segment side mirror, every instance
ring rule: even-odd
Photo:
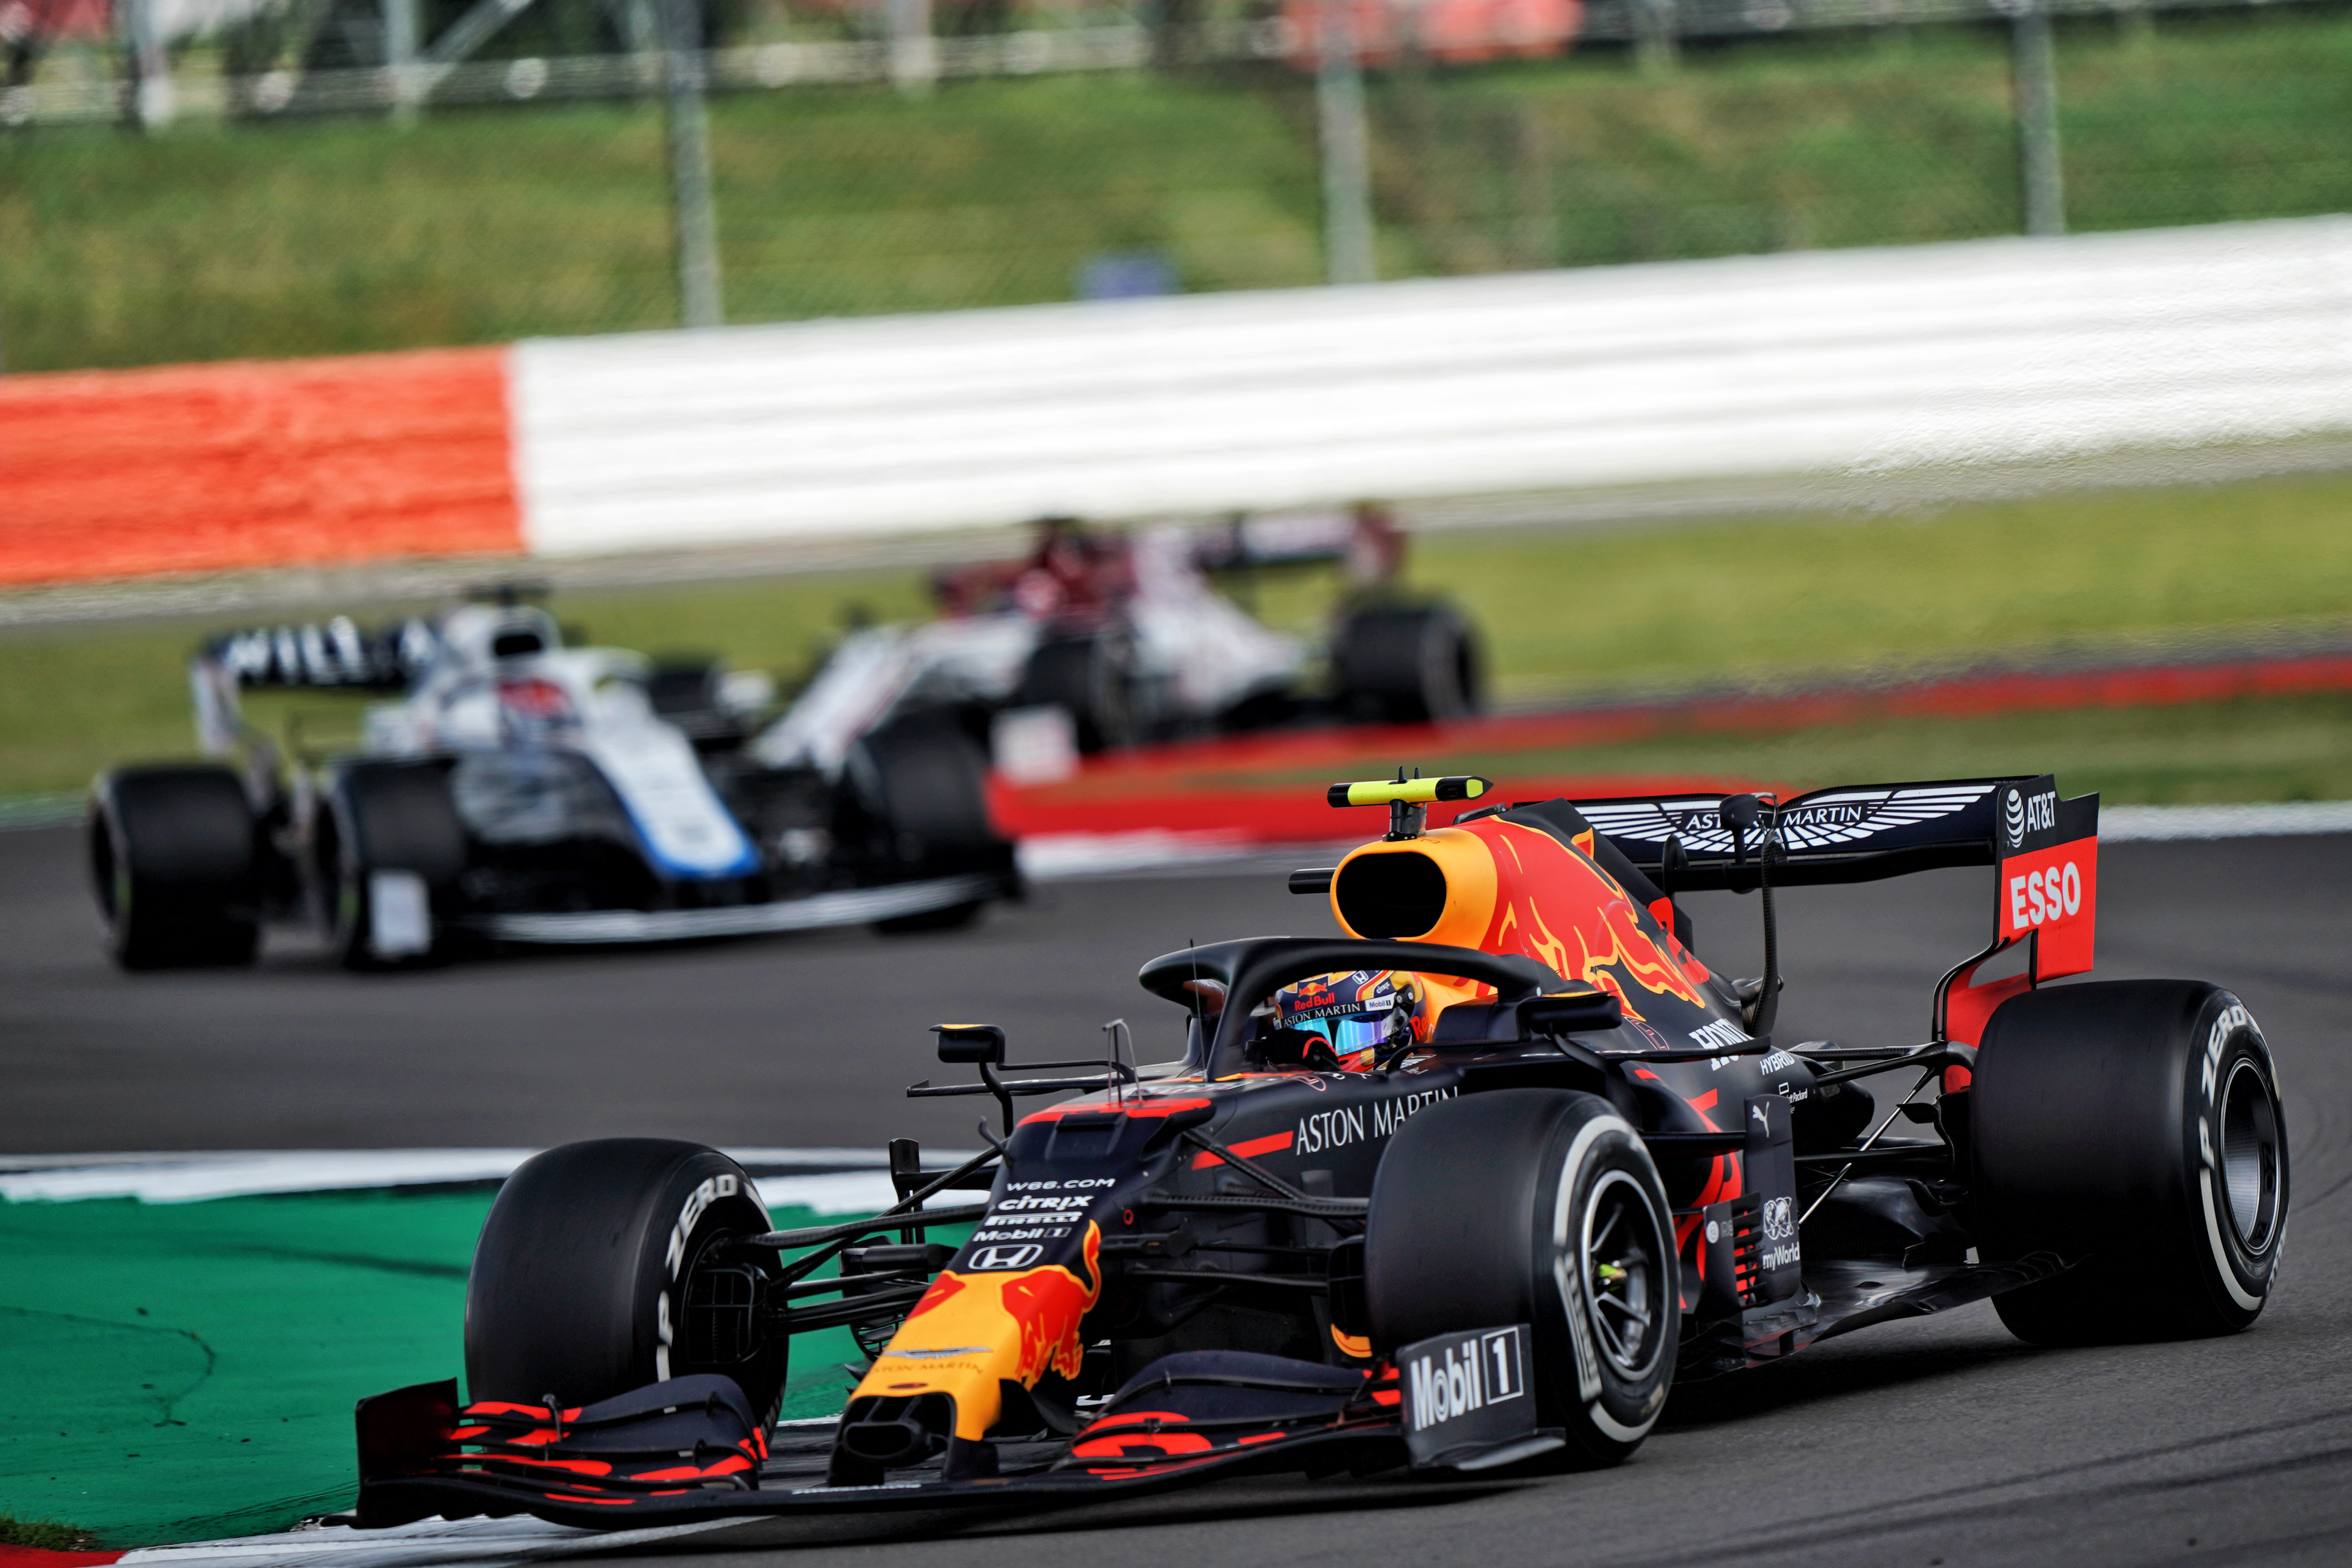
[[[1624,1014],[1621,999],[1611,992],[1595,990],[1564,994],[1539,996],[1519,1004],[1517,1012],[1522,1034],[1527,1037],[1607,1031],[1622,1025]]]
[[[1754,829],[1760,817],[1760,803],[1755,795],[1743,793],[1727,795],[1722,801],[1720,810],[1722,818],[1744,834]]]
[[[932,1032],[939,1037],[937,1048],[940,1061],[950,1064],[1003,1065],[1006,1050],[1006,1036],[1003,1027],[992,1025],[946,1025],[932,1026]]]

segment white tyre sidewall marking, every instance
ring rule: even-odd
[[[665,1256],[668,1279],[656,1300],[656,1382],[671,1381],[671,1350],[675,1343],[671,1289],[680,1284],[680,1274],[686,1263],[687,1244],[698,1221],[713,1203],[728,1198],[748,1195],[765,1223],[769,1217],[765,1204],[754,1187],[730,1172],[703,1178],[688,1194],[672,1226]]]
[[[1552,1232],[1554,1248],[1553,1273],[1568,1317],[1578,1369],[1579,1391],[1587,1417],[1604,1436],[1618,1442],[1635,1443],[1646,1436],[1664,1407],[1663,1399],[1645,1419],[1634,1426],[1620,1422],[1603,1405],[1597,1353],[1586,1313],[1580,1226],[1578,1247],[1570,1246],[1570,1212],[1584,1165],[1593,1145],[1605,1134],[1620,1133],[1638,1144],[1638,1136],[1626,1121],[1612,1114],[1592,1116],[1579,1131],[1563,1160],[1554,1207]],[[1570,1258],[1575,1258],[1578,1266],[1571,1270]]]
[[[2282,1194],[2269,1251],[2273,1259],[2263,1295],[2250,1294],[2239,1282],[2239,1271],[2219,1217],[2215,1189],[2221,1177],[2213,1137],[2221,1121],[2221,1101],[2226,1098],[2227,1081],[2219,1069],[2221,1059],[2242,1031],[2252,1041],[2257,1069],[2273,1096],[2276,1079],[2268,1073],[2269,1053],[2259,1029],[2242,1003],[2232,1000],[2213,1022],[2200,1062],[2203,1084],[2210,1086],[2200,1120],[2200,1167],[2198,1185],[2207,1237],[2220,1280],[2233,1301],[2244,1311],[2258,1311],[2266,1304],[2268,1282],[2275,1278],[2277,1254],[2284,1238],[2285,1194]]]

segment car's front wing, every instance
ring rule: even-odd
[[[590,1431],[546,1425],[547,1412],[515,1406],[457,1406],[455,1383],[418,1385],[362,1402],[359,1415],[362,1473],[357,1514],[363,1526],[386,1527],[422,1518],[527,1513],[561,1524],[611,1531],[677,1519],[1033,1505],[1152,1492],[1243,1469],[1388,1470],[1408,1462],[1396,1405],[1360,1401],[1315,1418],[1276,1421],[1245,1429],[1230,1421],[1192,1426],[1180,1419],[1100,1423],[1068,1438],[989,1444],[997,1474],[948,1479],[937,1462],[866,1485],[835,1485],[827,1478],[838,1428],[835,1419],[780,1425],[772,1441],[751,1426],[733,1388],[705,1401],[667,1393],[701,1379],[656,1386],[630,1397],[643,1406],[593,1430],[600,1406],[585,1412]],[[516,1411],[505,1436],[481,1424],[484,1409]]]
[[[861,924],[926,914],[1013,894],[1014,879],[1004,872],[982,872],[824,893],[761,904],[666,910],[624,910],[496,914],[461,917],[451,923],[471,932],[502,942],[532,944],[626,944],[755,935]]]

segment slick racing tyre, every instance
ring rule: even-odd
[[[728,1157],[698,1144],[650,1139],[613,1139],[573,1143],[547,1151],[524,1163],[503,1184],[481,1231],[469,1277],[465,1322],[465,1359],[469,1398],[535,1404],[552,1394],[567,1407],[593,1403],[691,1373],[722,1373],[737,1382],[763,1423],[773,1417],[787,1371],[786,1338],[762,1332],[768,1283],[756,1262],[734,1256],[724,1243],[771,1229],[769,1215],[749,1176]]]
[[[200,764],[126,768],[102,774],[95,785],[88,838],[89,868],[109,951],[126,970],[253,963],[258,948],[261,842],[258,826],[238,778],[226,767]]]
[[[1009,847],[997,836],[989,816],[985,786],[986,761],[980,746],[949,711],[913,714],[895,721],[862,738],[850,752],[846,771],[860,810],[887,839],[888,856],[907,877],[944,876],[1010,868]],[[977,900],[947,909],[877,922],[877,929],[892,932],[956,928],[970,922],[984,905]]]
[[[437,942],[436,913],[446,910],[467,861],[467,839],[443,767],[432,763],[362,763],[347,767],[331,781],[315,828],[314,850],[324,927],[337,956],[345,966],[363,970],[427,957]]]
[[[1380,605],[1360,608],[1348,614],[1336,628],[1331,649],[1336,694],[1342,709],[1362,718],[1412,722],[1456,718],[1476,711],[1481,701],[1481,666],[1475,636],[1453,606],[1437,604],[1412,606]]]
[[[1438,1103],[1414,1115],[1392,1138],[1375,1175],[1365,1241],[1365,1294],[1374,1345],[1385,1354],[1433,1335],[1517,1323],[1532,1325],[1539,1425],[1565,1431],[1570,1460],[1586,1465],[1615,1464],[1633,1454],[1659,1417],[1673,1376],[1679,1328],[1678,1268],[1669,1204],[1652,1161],[1635,1131],[1601,1098],[1552,1089],[1496,1090]]]
[[[1132,744],[1141,737],[1132,658],[1121,637],[1097,634],[1043,641],[1030,655],[1013,702],[1014,707],[1059,705],[1071,714],[1080,752],[1089,754]]]
[[[2015,1259],[2042,1250],[2082,1260],[2063,1274],[1993,1298],[2005,1325],[2030,1342],[2074,1344],[2221,1334],[2251,1326],[2275,1287],[2289,1205],[2287,1141],[2275,1068],[2261,1031],[2238,998],[2204,982],[2153,980],[2077,984],[2026,993],[2001,1005],[1986,1027],[1971,1088],[1977,1198],[1987,1257]]]

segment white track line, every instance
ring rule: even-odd
[[[2099,837],[2109,843],[2322,835],[2352,832],[2352,801],[2327,802],[2176,805],[2113,805],[2101,810]]]
[[[493,1568],[596,1551],[647,1544],[742,1522],[733,1519],[700,1521],[637,1530],[605,1532],[560,1526],[531,1518],[430,1520],[389,1529],[360,1531],[340,1525],[279,1533],[132,1550],[118,1561],[142,1568]]]
[[[159,1205],[236,1196],[490,1183],[501,1180],[536,1151],[529,1149],[429,1149],[374,1151],[236,1151],[211,1152],[110,1152],[59,1155],[0,1155],[0,1200],[18,1202],[130,1197]],[[728,1152],[751,1173],[770,1208],[806,1208],[821,1215],[875,1213],[895,1201],[885,1152],[869,1149],[768,1149]],[[962,1163],[970,1151],[936,1150],[928,1152],[927,1163]]]

